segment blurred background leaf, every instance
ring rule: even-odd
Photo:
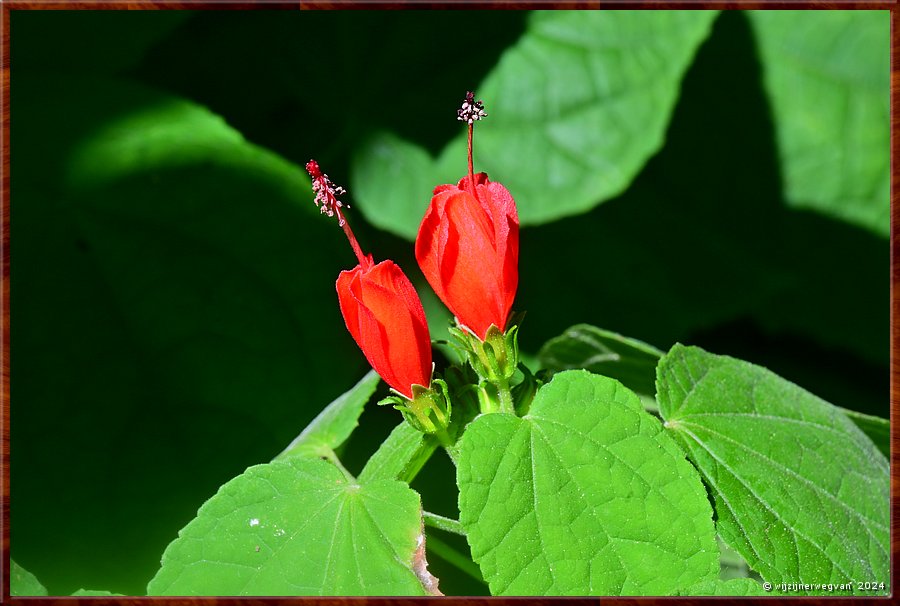
[[[13,177],[16,185],[12,222],[18,234],[11,251],[18,312],[13,333],[17,354],[13,367],[19,397],[11,421],[18,427],[12,438],[17,557],[42,574],[50,591],[66,593],[81,586],[101,586],[136,594],[157,567],[162,549],[216,488],[251,464],[274,457],[322,407],[364,372],[365,363],[344,331],[335,300],[334,278],[353,258],[335,227],[319,217],[311,204],[308,179],[302,169],[246,142],[220,119],[193,104],[133,84],[84,78],[27,80],[23,75],[16,80]],[[52,139],[34,136],[37,123]]]
[[[405,142],[420,157],[419,171],[385,165],[381,179],[400,199],[426,187],[410,225],[417,224],[435,184],[422,171],[446,148],[454,179],[463,172],[466,158],[450,156],[463,128],[452,114],[465,91],[474,89],[492,114],[479,133],[477,162],[497,180],[532,188],[529,170],[542,156],[521,145],[488,145],[491,124],[503,124],[503,113],[485,91],[495,73],[524,71],[545,78],[563,67],[515,59],[536,26],[567,18],[516,12],[167,12],[15,11],[12,15],[11,62],[17,69],[12,90],[12,249],[16,398],[12,413],[13,556],[57,596],[85,586],[139,594],[156,571],[164,548],[219,486],[251,465],[271,460],[330,401],[351,387],[368,369],[339,317],[333,283],[355,260],[333,223],[317,216],[302,165],[314,156],[339,185],[375,179],[359,170],[370,141]],[[628,178],[565,213],[596,207],[581,215],[522,230],[518,309],[528,310],[520,339],[526,358],[574,323],[591,323],[666,350],[677,339],[761,364],[837,405],[887,416],[889,256],[886,189],[877,171],[853,169],[845,179],[796,198],[784,123],[798,114],[784,111],[770,81],[781,46],[769,42],[772,30],[830,65],[850,66],[856,78],[875,83],[857,102],[860,136],[828,144],[854,150],[860,167],[887,166],[888,150],[862,116],[877,116],[888,89],[877,73],[888,54],[886,11],[865,24],[827,12],[775,13],[769,18],[729,10],[717,16],[681,81],[675,108],[654,114],[664,127],[664,146],[650,145]],[[366,223],[350,187],[350,219],[365,251],[398,261],[423,294],[435,340],[444,338],[445,312],[424,284],[409,242]],[[340,457],[355,474],[399,420],[395,411],[368,405]],[[450,461],[437,456],[413,483],[427,510],[454,518],[457,492]],[[483,594],[484,586],[429,554],[429,560],[447,594]],[[643,14],[654,23],[693,21],[695,44],[707,33],[701,18]],[[560,201],[551,195],[536,201],[536,216],[556,216]],[[592,46],[598,33],[584,20],[578,39]],[[555,88],[561,104],[585,82]],[[611,183],[609,175],[598,169],[588,181]]]
[[[795,208],[808,208],[868,229],[884,237],[889,235],[890,144],[889,87],[890,69],[888,48],[890,43],[890,13],[886,11],[828,11],[808,20],[803,12],[779,13],[767,11],[752,11],[747,14],[753,26],[764,65],[764,80],[771,102],[785,183],[785,200]]]
[[[715,11],[651,12],[631,11],[595,12],[546,11],[531,13],[525,33],[503,56],[476,91],[476,99],[486,98],[489,121],[476,129],[475,171],[486,171],[494,180],[501,181],[514,195],[522,225],[539,224],[580,213],[623,191],[650,155],[662,145],[664,130],[678,93],[680,79],[715,17]],[[421,220],[422,207],[436,184],[457,182],[466,172],[466,135],[461,131],[433,163],[421,148],[386,134],[375,136],[359,148],[355,157],[353,182],[365,217],[376,226],[413,240]],[[447,119],[463,100],[459,93],[457,107],[448,106]],[[407,189],[394,186],[406,176]]]
[[[625,193],[581,216],[522,231],[520,288],[516,306],[529,311],[520,338],[524,348],[534,351],[548,339],[562,333],[574,321],[589,323],[665,348],[677,341],[695,344],[761,364],[841,406],[887,416],[888,354],[889,243],[884,237],[816,212],[792,209],[784,202],[777,147],[752,31],[743,12],[722,12],[684,79],[663,149],[651,160]]]
[[[10,575],[9,586],[10,596],[47,596],[47,591],[31,573],[20,566],[14,560],[10,559],[9,564]]]

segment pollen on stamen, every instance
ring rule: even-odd
[[[484,109],[483,100],[475,101],[473,92],[470,91],[466,93],[466,98],[458,112],[458,120],[466,122],[470,125],[477,121],[489,116]]]
[[[330,217],[337,215],[340,227],[346,223],[340,208],[350,208],[337,198],[346,193],[345,189],[332,183],[326,174],[322,172],[317,162],[311,159],[306,165],[306,169],[312,180],[312,189],[315,194],[314,203],[320,208],[320,212],[326,214]]]

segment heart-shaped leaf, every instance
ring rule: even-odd
[[[473,555],[495,595],[664,595],[716,576],[719,566],[710,506],[699,477],[654,417],[644,412],[636,395],[615,380],[581,371],[560,372],[538,392],[527,416],[520,418],[502,413],[479,416],[465,431],[459,449],[460,522],[465,527]]]
[[[237,596],[260,595],[422,595],[426,594],[412,567],[421,531],[421,508],[418,495],[401,481],[383,480],[361,485],[348,480],[335,466],[321,460],[296,457],[251,468],[222,487],[199,511],[196,519],[187,525],[163,555],[161,569],[148,585],[148,595],[220,595]]]

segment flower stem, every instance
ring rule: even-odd
[[[443,448],[448,448],[453,446],[455,442],[450,436],[446,428],[439,428],[433,435],[437,440]]]
[[[498,390],[500,401],[500,412],[515,414],[514,405],[508,379],[501,379],[495,383]]]

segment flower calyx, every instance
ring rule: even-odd
[[[436,435],[442,442],[451,443],[447,430],[450,423],[450,417],[452,408],[447,385],[442,379],[433,379],[429,387],[417,384],[411,385],[412,399],[393,389],[394,394],[378,402],[379,405],[391,405],[402,413],[407,422],[422,433],[430,435]]]
[[[518,364],[518,344],[517,339],[518,325],[514,325],[504,333],[493,323],[488,329],[483,340],[466,328],[457,326],[449,329],[451,334],[455,337],[459,347],[465,354],[469,363],[475,371],[480,380],[496,384],[507,384],[514,374]]]

